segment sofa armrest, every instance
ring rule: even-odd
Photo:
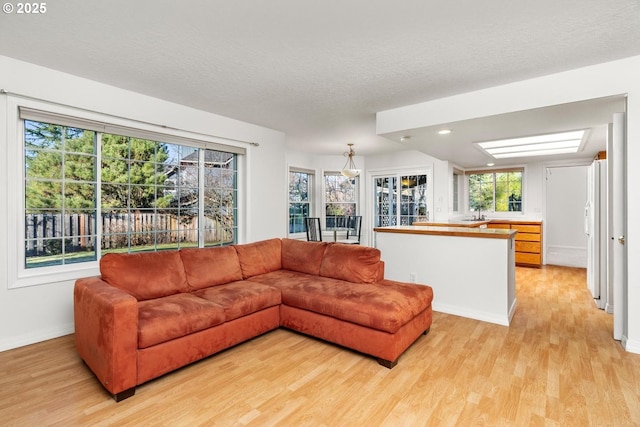
[[[129,390],[135,390],[137,379],[138,308],[136,298],[125,292],[110,285],[98,277],[77,279],[74,289],[74,312],[76,349],[80,356],[94,373],[105,388],[115,396]]]
[[[384,280],[384,275],[385,265],[384,261],[381,260],[379,264],[376,281],[378,282]]]

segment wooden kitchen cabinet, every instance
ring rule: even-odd
[[[542,222],[530,221],[519,221],[497,220],[493,220],[486,226],[489,228],[514,229],[518,231],[515,237],[515,255],[516,265],[521,266],[536,267],[540,268],[542,264]]]

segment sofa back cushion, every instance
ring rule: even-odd
[[[267,273],[278,270],[282,268],[281,259],[281,239],[276,238],[248,244],[234,245],[237,252],[244,279],[254,276]]]
[[[187,279],[182,261],[178,250],[124,254],[109,253],[102,257],[100,261],[101,277],[108,283],[127,292],[139,300],[152,299],[188,291]]]
[[[189,287],[191,290],[195,290],[228,283],[241,280],[243,279],[241,267],[236,250],[230,246],[222,246],[224,247],[202,248],[193,248],[181,249],[180,253],[184,267]]]
[[[322,259],[328,244],[325,242],[311,242],[284,238],[282,241],[282,268],[292,271],[300,272],[315,275],[319,275]]]
[[[321,264],[320,275],[326,277],[343,280],[356,283],[373,283],[377,280],[380,266],[380,252],[378,249],[364,246],[347,244],[331,244],[326,249]]]

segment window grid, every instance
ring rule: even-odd
[[[221,245],[235,243],[237,238],[237,156],[233,153],[86,130],[24,119],[25,213],[25,269],[97,261],[98,253],[147,251],[188,247]]]
[[[498,170],[496,171],[469,174],[469,207],[471,211],[510,212],[522,212],[522,170]]]
[[[311,204],[312,196],[311,191],[313,184],[313,174],[301,171],[290,170],[289,175],[289,234],[306,232],[305,219],[311,216]]]
[[[348,216],[352,216],[357,215],[357,187],[358,177],[349,178],[344,176],[339,173],[325,173],[324,178],[325,200],[325,228],[332,228],[341,226],[345,226],[344,222]]]

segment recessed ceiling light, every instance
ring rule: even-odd
[[[451,132],[451,130],[449,129],[443,129],[439,131],[438,132],[439,135],[443,135],[450,134]]]
[[[404,142],[412,138],[410,137],[412,136],[406,135],[408,136],[402,136],[400,139],[401,142]]]
[[[495,165],[495,163],[491,162],[489,163],[487,163],[486,166],[491,167]]]
[[[575,153],[580,149],[585,131],[581,130],[579,131],[566,132],[528,137],[499,140],[476,143],[482,150],[496,159],[505,158],[536,156],[570,153]]]

